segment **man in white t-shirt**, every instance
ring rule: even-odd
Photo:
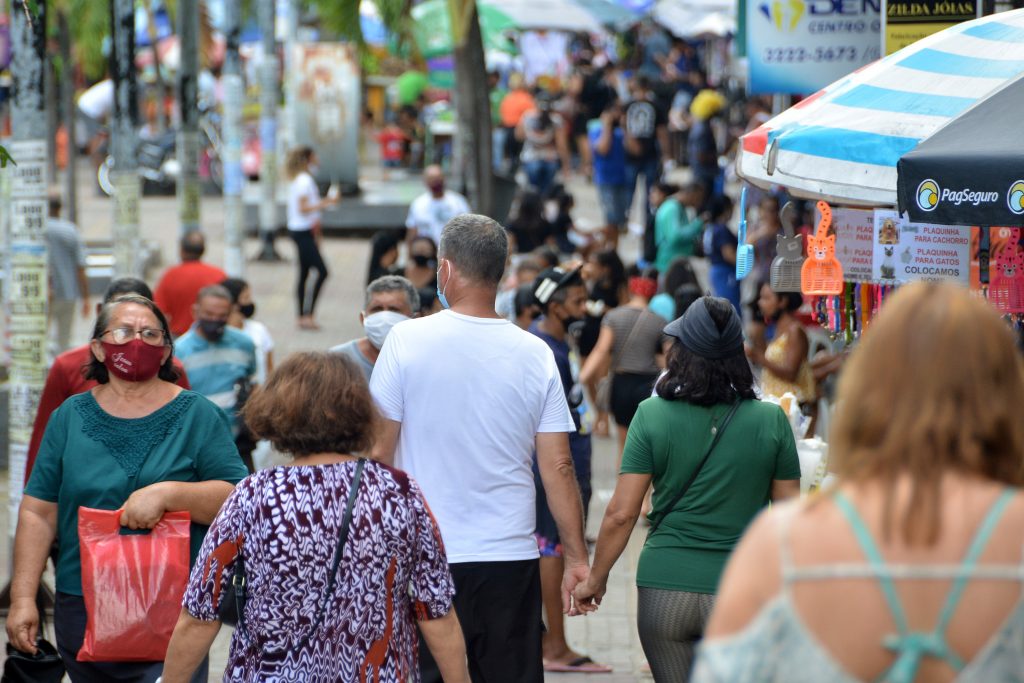
[[[543,485],[562,540],[566,564],[562,590],[564,611],[577,614],[570,598],[572,587],[590,573],[583,533],[581,500],[569,448],[568,433],[575,430],[553,354],[543,341],[500,317],[494,310],[496,291],[505,267],[509,238],[500,224],[484,216],[466,214],[453,219],[444,227],[439,248],[438,296],[447,311],[397,324],[385,340],[371,377],[371,391],[383,417],[374,456],[405,470],[418,481],[439,525],[456,588],[455,605],[465,637],[472,670],[479,671],[479,680],[542,683],[541,602],[532,464],[534,447]],[[426,648],[420,649],[423,683],[441,681]]]
[[[431,165],[424,170],[423,179],[428,191],[420,195],[412,202],[406,222],[408,243],[418,236],[430,237],[438,245],[444,225],[455,216],[469,212],[469,207],[465,198],[459,193],[445,189],[445,179],[443,171],[439,165]]]

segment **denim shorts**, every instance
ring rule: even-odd
[[[631,195],[626,185],[617,185],[600,184],[596,185],[603,214],[607,225],[624,226],[627,220]]]

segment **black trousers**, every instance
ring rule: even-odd
[[[322,287],[328,275],[328,270],[317,245],[311,230],[289,231],[298,251],[299,266],[297,288],[298,312],[300,316],[312,316]],[[314,269],[318,272],[312,288],[312,292],[308,292],[307,283],[310,273]]]
[[[72,683],[153,683],[162,674],[163,662],[77,662],[76,657],[83,643],[87,620],[87,614],[83,597],[57,592],[55,604],[54,623],[57,648]],[[207,656],[191,679],[193,683],[205,683],[208,678],[209,660]]]
[[[457,563],[450,566],[456,589],[454,604],[466,642],[470,675],[473,683],[543,683],[542,640],[542,606],[539,561],[535,559],[522,561]],[[440,683],[442,679],[432,656],[421,637],[419,657],[422,683]]]

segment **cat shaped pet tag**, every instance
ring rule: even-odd
[[[784,234],[777,235],[776,255],[772,262],[770,269],[770,286],[776,292],[800,292],[802,284],[801,279],[801,270],[804,262],[803,251],[803,236],[795,234],[794,228],[795,212],[792,202],[787,202],[780,214],[780,222],[783,228]]]
[[[1024,313],[1024,252],[1019,248],[1020,228],[1010,228],[1010,234],[1008,242],[1001,252],[993,259],[990,271],[991,282],[988,291],[988,298],[991,304],[1002,313]]]
[[[801,269],[801,289],[804,294],[813,295],[840,295],[843,291],[843,273],[842,266],[835,255],[836,234],[828,234],[832,221],[831,207],[825,201],[818,201],[817,206],[821,216],[814,235],[808,237],[808,256]]]

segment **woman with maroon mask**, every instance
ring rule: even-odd
[[[33,654],[40,621],[34,598],[54,539],[59,539],[56,566],[55,633],[59,652],[73,681],[153,681],[162,669],[162,662],[111,661],[98,663],[76,661],[86,627],[78,533],[79,507],[121,511],[120,524],[130,529],[152,529],[168,511],[187,511],[191,517],[192,562],[210,524],[234,485],[248,474],[237,452],[225,414],[206,398],[173,384],[178,375],[172,365],[173,347],[166,318],[151,300],[135,295],[115,299],[100,310],[91,343],[92,360],[82,371],[100,384],[90,391],[67,399],[49,420],[19,511],[7,632],[12,646]]]

